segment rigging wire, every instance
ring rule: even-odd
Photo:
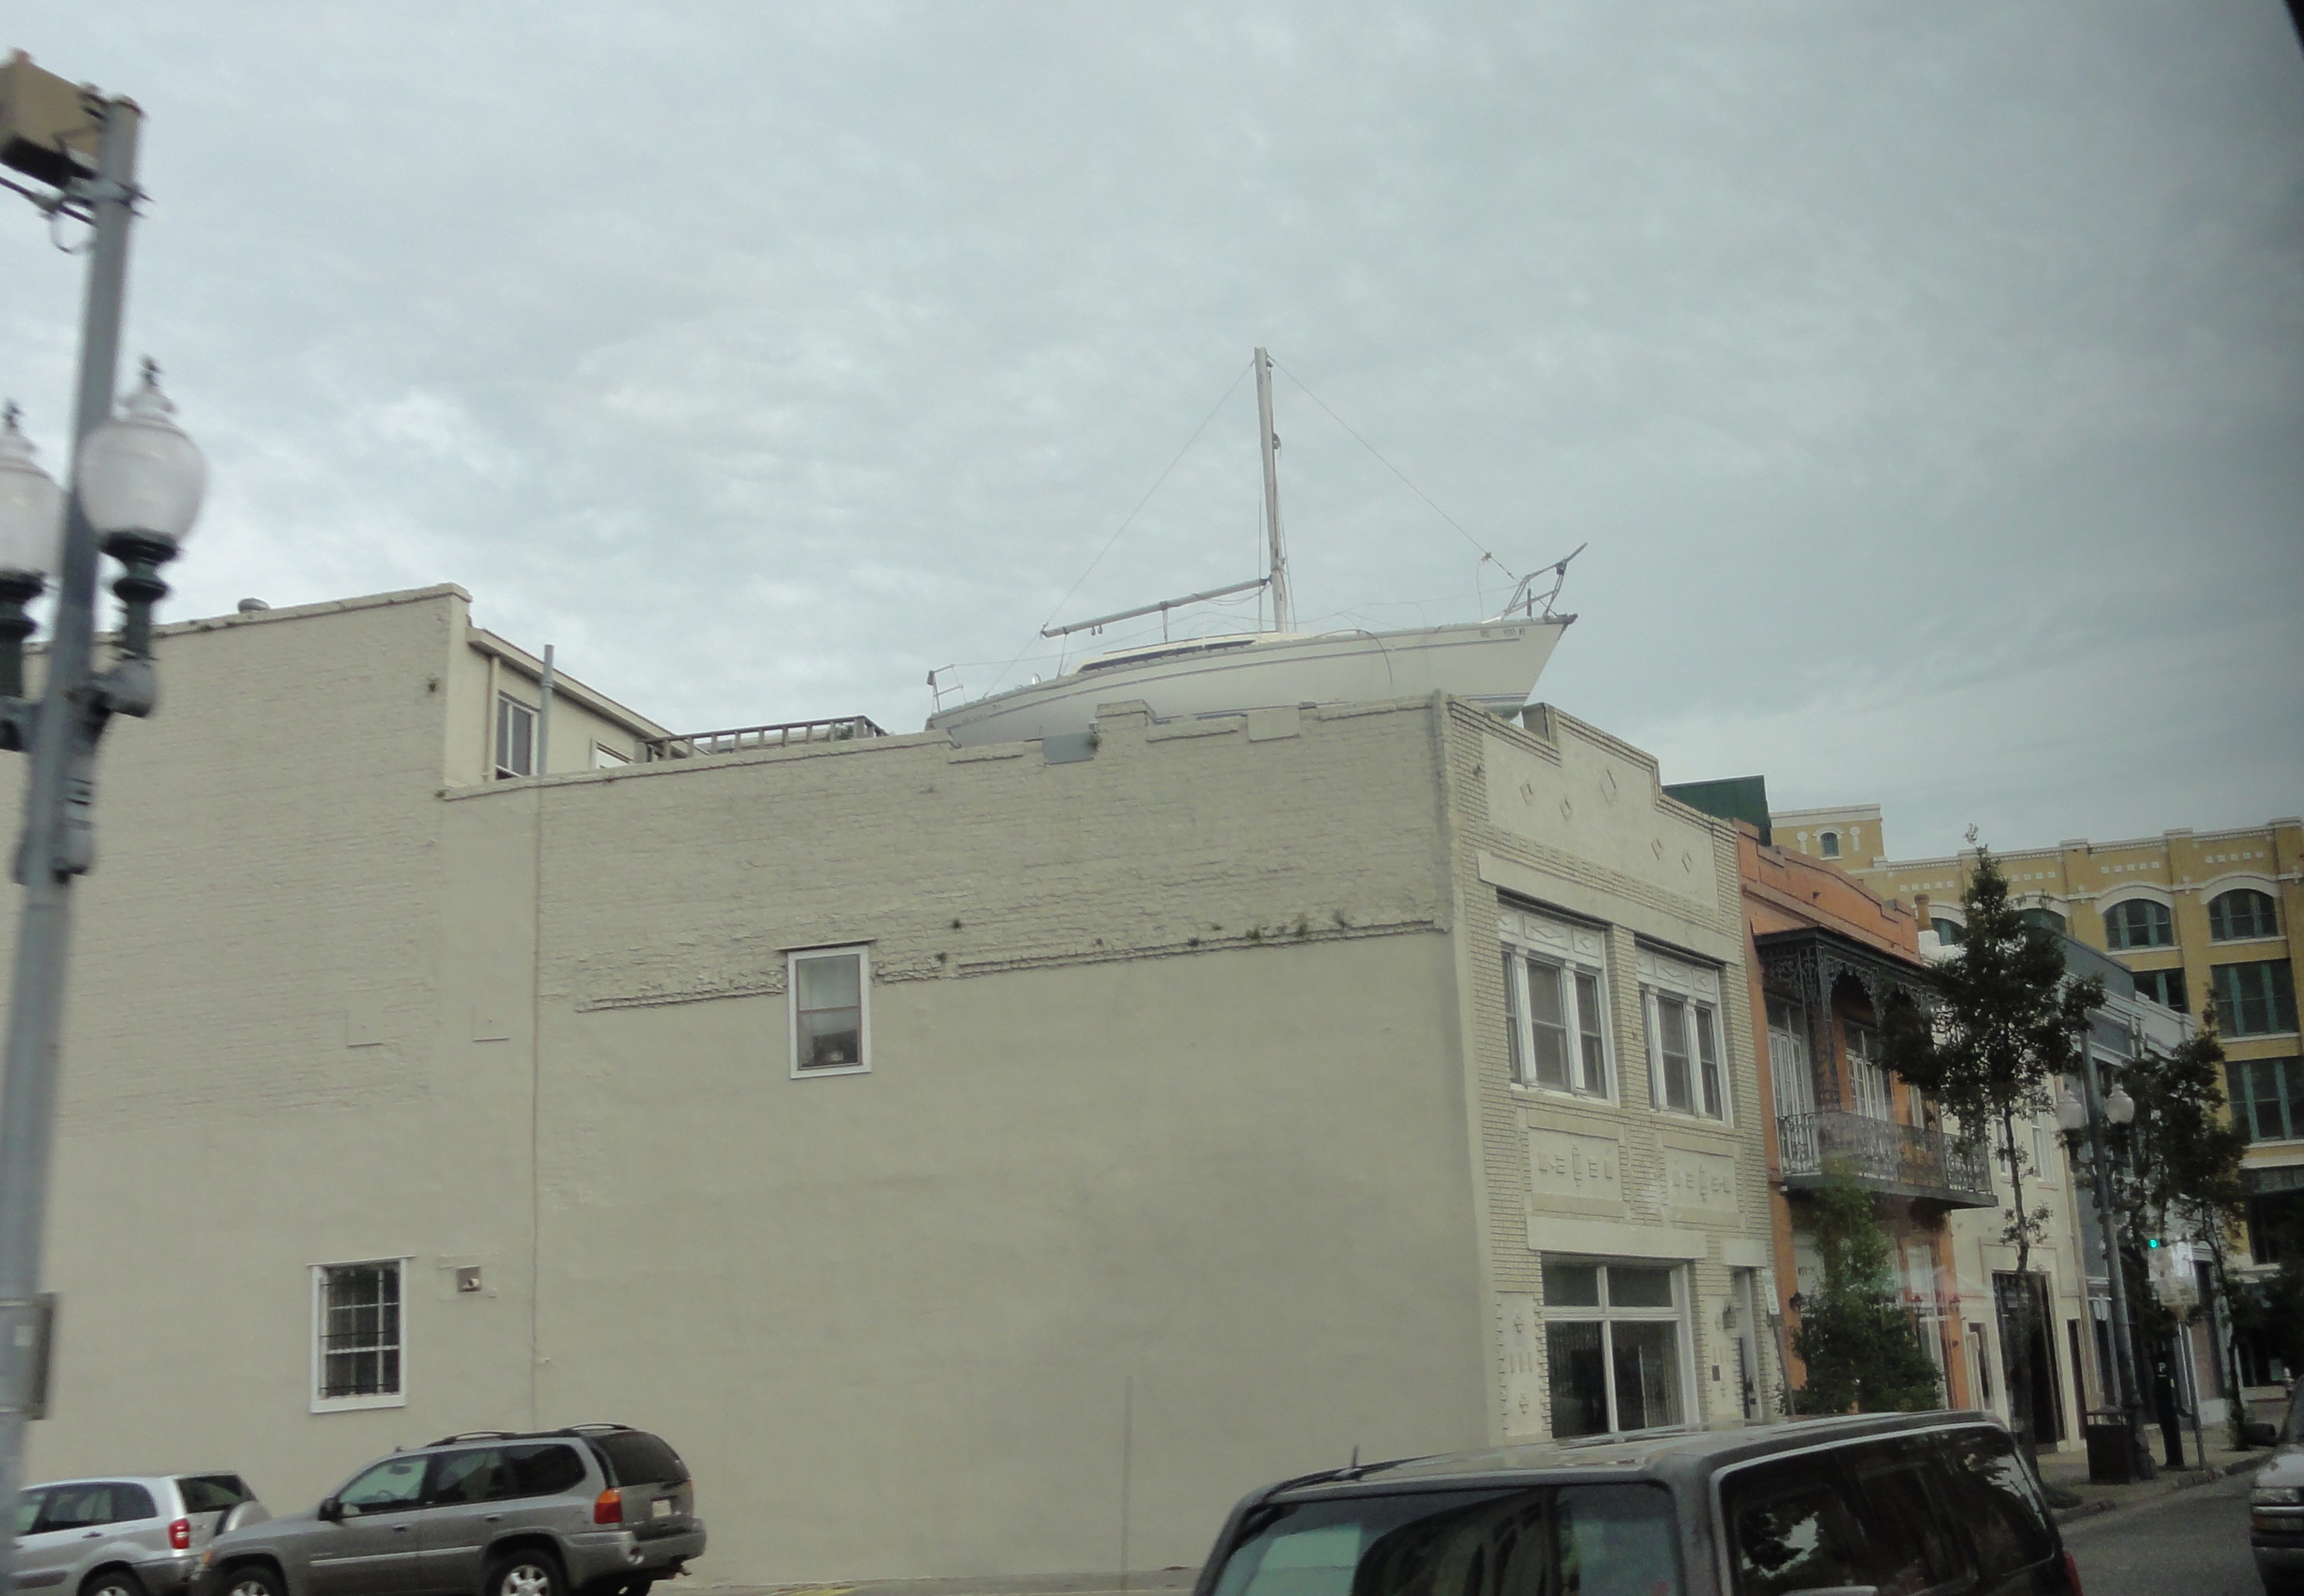
[[[1153,497],[1219,413],[1253,365],[1253,360],[1242,366],[1225,391],[1173,460],[1169,462],[1072,585],[1054,606],[1041,624],[1043,630],[1068,604]],[[1029,653],[1033,644],[1029,643],[1004,668],[990,691],[997,692],[1009,671]]]
[[[1275,359],[1271,363],[1288,376],[1291,381],[1353,438],[1480,553],[1483,562],[1494,562],[1517,583],[1520,576],[1501,561],[1354,428],[1291,370]]]

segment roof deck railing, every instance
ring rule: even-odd
[[[651,762],[771,749],[817,743],[839,742],[889,736],[888,732],[865,715],[760,725],[642,739],[643,758]]]

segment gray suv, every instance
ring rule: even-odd
[[[1430,1592],[1560,1592],[1609,1596],[2078,1596],[2079,1582],[2033,1476],[2004,1429],[1980,1413],[1820,1419],[1716,1431],[1659,1431],[1346,1468],[1284,1482],[1252,1494],[1233,1511],[1195,1586],[1195,1596],[1426,1596]]]
[[[181,1475],[119,1475],[50,1482],[27,1487],[18,1495],[13,1584],[18,1592],[47,1591],[57,1596],[174,1596],[191,1583],[203,1550],[228,1516],[236,1524],[261,1515],[262,1509],[238,1474],[219,1472]]]
[[[365,1467],[315,1509],[221,1535],[207,1549],[196,1596],[642,1596],[656,1580],[680,1573],[707,1545],[688,1469],[673,1448],[655,1434],[618,1425],[595,1424],[536,1433],[473,1432],[394,1455]]]

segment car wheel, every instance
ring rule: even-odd
[[[85,1581],[80,1588],[80,1596],[145,1596],[143,1587],[134,1574],[125,1569],[101,1570]]]
[[[220,1596],[284,1596],[280,1576],[269,1568],[260,1564],[250,1564],[228,1570],[218,1588]]]
[[[538,1549],[520,1549],[497,1558],[489,1567],[483,1583],[481,1596],[564,1596],[564,1584],[558,1560],[551,1552]]]

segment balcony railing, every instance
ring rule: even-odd
[[[884,737],[889,734],[867,716],[858,716],[772,724],[644,739],[642,746],[646,760],[659,761],[767,749],[813,743],[832,742]]]
[[[1779,1124],[1781,1166],[1787,1186],[1813,1186],[1839,1167],[1863,1183],[1905,1195],[1932,1197],[1961,1206],[1991,1206],[1996,1203],[1986,1156],[1980,1146],[1952,1142],[1937,1131],[1836,1110],[1780,1116]]]

